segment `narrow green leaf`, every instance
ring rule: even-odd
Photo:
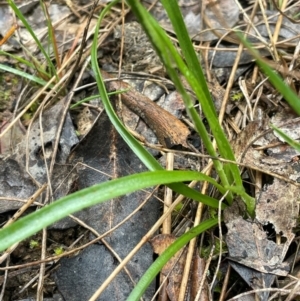
[[[0,50],[0,55],[4,55],[9,57],[19,62],[20,63],[25,65],[30,68],[35,69],[36,69],[35,65],[32,63],[21,57],[17,55],[12,54],[4,51]],[[39,69],[38,71],[44,74],[46,75],[44,76],[48,76],[48,75],[43,69]]]
[[[181,94],[185,103],[186,109],[203,141],[208,153],[213,157],[219,157],[214,149],[211,140],[199,115],[196,111],[179,77],[176,72],[174,65],[180,70],[194,91],[201,104],[204,113],[207,119],[218,146],[218,150],[221,156],[230,160],[235,160],[233,152],[229,143],[220,125],[211,101],[211,97],[207,94],[207,86],[205,89],[198,80],[201,75],[195,76],[196,70],[202,75],[202,71],[200,65],[195,63],[195,55],[190,55],[190,58],[186,58],[190,65],[186,66],[168,37],[155,20],[137,0],[127,0],[131,8],[141,23],[158,54],[161,58],[169,74],[177,89]],[[213,160],[214,164],[223,185],[227,186],[234,183],[241,188],[243,187],[241,178],[238,167],[234,164],[222,164],[217,160]],[[163,1],[167,9],[169,8],[168,14],[171,16],[172,12],[178,9],[174,7],[178,5],[176,1],[172,2]],[[173,24],[175,31],[178,26],[181,30],[177,34],[178,39],[182,39],[178,36],[187,30],[183,31],[181,27],[185,25],[176,19],[179,15],[177,13],[173,21],[179,23]],[[183,38],[181,44],[187,43],[191,43],[189,36]],[[227,200],[231,203],[233,199],[232,193],[228,193]],[[191,49],[190,47],[185,50],[187,56]]]
[[[201,84],[202,89],[205,95],[205,98],[209,100],[208,102],[211,107],[212,111],[216,114],[215,110],[208,87],[206,83],[206,79],[203,72],[201,67],[196,53],[192,44],[185,24],[178,4],[178,0],[161,0],[162,3],[170,19],[174,29],[179,42],[181,52],[182,52],[189,69],[193,74],[197,80],[197,82]]]
[[[83,103],[90,101],[94,99],[99,99],[100,95],[93,95],[88,97],[87,97],[81,100],[70,106],[70,109],[73,109]],[[119,94],[129,91],[127,90],[119,90],[121,91],[116,91],[108,93],[107,92],[108,96],[110,96]]]
[[[168,261],[173,256],[192,239],[200,234],[218,224],[218,219],[211,219],[203,222],[199,225],[193,228],[186,233],[182,235],[170,246],[161,254],[145,273],[137,284],[132,291],[126,301],[136,301],[140,300],[140,299],[147,288],[155,278],[156,276]]]
[[[99,92],[107,114],[110,120],[118,132],[131,149],[137,156],[146,166],[149,169],[153,171],[158,170],[164,170],[161,166],[155,159],[127,130],[123,125],[116,114],[109,100],[104,82],[98,65],[97,56],[97,34],[95,34],[91,51],[91,61]],[[175,184],[169,184],[168,186],[173,190],[181,194],[200,202],[207,204],[215,208],[218,208],[218,202],[214,199],[200,193],[192,189],[181,183]],[[99,32],[100,25],[102,20],[111,7],[119,1],[117,0],[116,1],[109,3],[101,13],[95,29],[95,33]]]
[[[34,76],[23,71],[21,71],[6,65],[0,64],[0,69],[22,77],[26,79],[37,83],[43,86],[47,84],[47,82],[36,76]]]
[[[270,125],[270,126],[281,138],[293,148],[298,151],[300,152],[300,143],[293,139],[287,135],[281,130],[275,126],[274,125]]]
[[[62,198],[43,208],[22,218],[14,223],[0,230],[0,251],[5,249],[14,244],[32,235],[38,231],[67,216],[70,214],[104,201],[145,188],[150,187],[155,185],[203,179],[203,176],[197,172],[187,171],[157,171],[155,172],[147,172],[128,176],[96,185],[79,191]]]
[[[229,189],[228,190],[233,192],[238,195],[242,198],[246,205],[247,211],[252,218],[256,217],[255,216],[255,209],[256,203],[255,198],[252,197],[246,193],[244,189],[240,189],[239,187],[235,186],[230,186],[225,188]]]
[[[294,111],[300,116],[300,100],[298,96],[293,92],[291,88],[287,86],[287,85],[279,75],[267,64],[256,50],[252,47],[251,43],[246,40],[240,32],[236,32],[237,35],[241,41],[248,49],[248,50],[253,56],[256,60],[256,62],[259,66],[269,78],[269,80],[276,89],[284,98],[289,104]]]
[[[56,74],[57,80],[58,78],[56,73],[56,69],[52,61],[47,53],[39,40],[32,29],[30,25],[25,18],[22,13],[18,8],[14,2],[15,1],[10,0],[6,0],[8,1],[8,3],[13,10],[17,16],[22,22],[36,43],[38,47],[43,54],[47,62],[49,67],[52,71],[55,76]]]

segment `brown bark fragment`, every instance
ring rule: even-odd
[[[106,84],[108,91],[125,90],[130,90],[121,94],[121,101],[131,110],[142,118],[153,131],[156,134],[159,141],[164,147],[170,148],[175,145],[180,145],[188,147],[186,140],[190,132],[187,126],[170,113],[159,106],[149,98],[138,92],[128,84],[120,80],[113,81],[110,81]],[[111,75],[104,71],[101,72],[104,79],[112,79]]]

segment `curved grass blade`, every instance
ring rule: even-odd
[[[270,125],[270,126],[281,138],[293,148],[299,152],[300,152],[300,143],[290,137],[281,130],[275,126],[274,125]]]
[[[0,68],[1,70],[9,72],[22,77],[29,80],[37,83],[41,85],[41,86],[45,86],[47,83],[47,82],[40,78],[36,76],[34,76],[23,71],[18,70],[14,68],[1,64],[0,63]]]
[[[165,250],[149,268],[144,274],[140,280],[134,288],[127,299],[127,301],[138,301],[148,287],[163,267],[170,259],[173,256],[192,239],[207,230],[214,226],[218,224],[218,219],[211,219],[203,222],[199,225],[193,228],[186,233],[182,235],[170,246]]]
[[[49,67],[52,71],[52,72],[56,77],[58,81],[59,79],[57,75],[56,70],[56,69],[49,56],[45,50],[41,43],[35,34],[30,25],[24,17],[22,13],[15,4],[14,1],[10,0],[8,0],[8,3],[13,10],[17,16],[22,22],[25,27],[28,31],[36,43],[36,44],[40,50],[43,54],[47,62]]]
[[[289,104],[294,111],[300,116],[300,100],[298,96],[294,93],[290,87],[288,87],[281,77],[277,74],[275,72],[263,59],[257,51],[252,47],[251,43],[246,40],[240,32],[236,32],[237,36],[246,47],[251,54],[256,60],[256,62],[266,75],[267,75],[269,80],[276,89],[284,98]]]
[[[171,78],[179,92],[181,93],[185,103],[186,109],[197,129],[209,154],[213,157],[219,157],[214,149],[212,143],[205,127],[199,115],[196,111],[188,95],[183,86],[174,66],[174,63],[184,76],[194,91],[202,106],[203,111],[208,121],[214,137],[217,141],[218,149],[222,157],[235,161],[235,159],[229,143],[219,123],[208,92],[207,87],[203,88],[205,81],[199,74],[196,78],[195,73],[203,74],[198,62],[195,61],[195,55],[194,51],[191,47],[186,49],[185,54],[193,51],[193,55],[186,59],[190,65],[186,66],[181,57],[165,33],[154,19],[138,1],[134,0],[127,0],[145,30],[158,54],[161,58]],[[238,167],[234,164],[222,164],[216,160],[213,160],[216,169],[223,185],[228,186],[234,183],[242,189],[243,187],[241,178]],[[176,1],[167,2],[171,11],[179,9]],[[180,21],[175,19],[174,23],[178,21],[177,26],[181,28],[185,26],[180,13],[174,17],[181,17]],[[181,44],[187,43],[191,44],[185,28],[186,35]],[[231,203],[233,199],[233,195],[230,192],[227,197],[228,202]]]
[[[147,172],[128,176],[96,185],[79,191],[62,198],[43,208],[22,218],[14,223],[0,230],[0,251],[5,249],[14,244],[32,235],[38,231],[67,216],[73,213],[96,204],[106,201],[110,199],[142,189],[156,185],[195,180],[203,181],[203,176],[197,172],[187,171],[156,171],[154,172]]]
[[[32,63],[25,59],[17,55],[14,55],[10,53],[0,50],[0,54],[8,56],[22,64],[23,64],[30,68],[35,69],[36,69],[36,66]],[[49,77],[49,76],[42,68],[38,68],[38,72],[43,74],[44,75]]]
[[[118,132],[131,149],[146,166],[149,169],[153,171],[158,170],[163,170],[162,166],[158,163],[152,155],[129,133],[123,125],[116,114],[109,100],[100,70],[98,65],[97,56],[97,34],[95,34],[91,51],[91,62],[100,95],[107,114],[110,120]],[[218,208],[218,201],[208,196],[202,194],[192,189],[181,183],[177,183],[176,185],[170,183],[168,186],[175,191],[186,196],[195,200],[206,204],[211,207]],[[102,20],[111,7],[116,4],[119,0],[115,0],[106,6],[104,10],[101,13],[95,29],[95,33],[99,32],[100,25]],[[223,208],[227,205],[222,204]]]
[[[181,51],[189,69],[197,81],[193,85],[190,83],[197,96],[206,117],[209,123],[218,146],[221,157],[227,158],[231,158],[230,160],[235,160],[233,152],[229,143],[218,121],[215,110],[214,105],[207,86],[205,77],[192,44],[186,27],[179,8],[177,0],[162,0],[162,3],[167,12],[172,24],[179,42]],[[224,165],[224,169],[229,183],[235,182],[237,186],[243,187],[239,169],[236,165],[232,164],[233,165]],[[184,74],[188,82],[193,80],[191,77],[189,80],[189,74]],[[194,121],[195,124],[200,121],[198,115]]]

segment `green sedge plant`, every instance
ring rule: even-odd
[[[199,172],[185,171],[165,171],[155,159],[126,129],[117,117],[109,100],[98,64],[97,55],[97,39],[101,21],[112,6],[120,1],[116,0],[108,4],[101,13],[96,27],[91,55],[91,61],[100,94],[106,111],[112,123],[119,133],[134,152],[147,167],[151,171],[125,177],[96,185],[74,193],[63,198],[19,220],[0,231],[0,250],[4,250],[10,246],[30,236],[60,219],[85,208],[137,190],[156,185],[165,184],[175,191],[197,201],[201,202],[212,208],[218,208],[219,204],[218,200],[200,193],[182,183],[193,180],[209,182],[217,188],[220,193],[225,194],[228,190],[227,203],[231,204],[235,195],[239,195],[245,201],[249,213],[253,216],[255,203],[253,198],[245,192],[238,167],[232,163],[223,164],[215,158],[219,157],[234,161],[234,155],[230,145],[218,121],[216,112],[207,87],[206,82],[180,13],[177,1],[173,0],[162,0],[176,33],[183,55],[183,59],[179,54],[168,37],[158,24],[139,2],[134,0],[127,0],[129,4],[144,28],[166,68],[168,74],[183,97],[187,111],[195,126],[208,152],[214,160],[214,167],[219,176],[221,183],[217,183],[214,179]],[[217,218],[212,218],[202,223],[177,239],[153,264],[143,276],[127,300],[138,300],[151,282],[156,276],[167,261],[178,251],[193,238],[217,224]],[[214,149],[211,139],[188,94],[185,90],[174,67],[174,63],[179,71],[187,80],[199,100],[213,136],[217,143],[218,150]],[[282,80],[278,81],[275,73],[260,62],[262,68],[269,76],[272,83],[280,90],[284,86],[286,100],[298,110],[294,95],[286,92],[287,88]],[[223,210],[227,205],[221,204]]]
[[[95,35],[92,57],[92,61],[97,75],[97,82],[100,88],[100,93],[104,93],[103,100],[106,104],[106,110],[112,121],[124,139],[151,171],[144,173],[130,176],[100,184],[75,193],[65,197],[27,216],[20,219],[11,225],[5,228],[0,231],[0,250],[4,250],[15,243],[25,239],[40,230],[46,227],[68,215],[82,209],[113,198],[122,195],[144,188],[160,184],[167,184],[175,191],[185,195],[190,198],[203,203],[210,207],[217,208],[219,205],[218,200],[202,194],[182,183],[182,182],[194,180],[203,181],[208,181],[224,194],[227,191],[213,179],[201,173],[187,171],[173,172],[165,171],[158,163],[127,131],[117,117],[110,104],[104,85],[99,76],[97,61],[97,35]],[[117,2],[117,0],[106,7],[99,19],[99,25],[109,8]],[[214,224],[218,223],[216,218],[212,220]],[[223,203],[220,207],[225,208]]]
[[[197,96],[218,145],[220,154],[228,159],[234,157],[231,148],[216,118],[210,96],[209,96],[205,80],[201,69],[198,62],[196,62],[196,56],[185,26],[176,0],[163,0],[161,1],[167,12],[177,36],[182,52],[188,68],[185,67],[180,60],[169,47],[172,48],[172,44],[164,41],[163,45],[157,42],[157,35],[163,36],[164,34],[153,18],[148,13],[136,0],[128,0],[128,2],[140,21],[161,58],[173,82],[178,84],[179,79],[175,79],[177,75],[172,68],[168,54],[173,53],[173,60],[179,63],[177,66],[191,86]],[[300,101],[297,96],[284,82],[263,60],[253,49],[240,33],[237,33],[241,40],[248,48],[252,53],[258,64],[268,77],[270,81],[284,97],[297,114],[300,114]],[[162,264],[163,258],[167,257],[174,244],[173,244],[157,259],[142,277],[131,293],[127,300],[130,301],[139,300],[145,290],[158,273],[159,267],[161,268],[167,261],[166,259]],[[227,171],[224,167],[224,173],[227,178],[233,180],[235,184],[231,191],[242,197],[246,204],[249,213],[252,214],[255,206],[254,199],[245,194],[241,185],[239,171],[231,165]],[[202,139],[204,134],[201,130],[201,120],[195,115],[187,97],[182,93],[185,100],[187,111],[194,123],[198,132]],[[273,126],[274,130],[284,138],[288,143],[296,148],[298,145],[278,129]],[[213,155],[204,140],[203,141],[210,155]],[[217,173],[219,168],[215,165]],[[167,48],[168,53],[163,53]],[[180,238],[174,243],[179,243]],[[220,173],[218,173],[223,184]],[[177,88],[181,89],[180,84]]]
[[[210,207],[218,208],[219,204],[218,200],[200,193],[184,184],[183,182],[195,180],[200,181],[208,181],[220,191],[220,195],[226,193],[226,189],[219,184],[212,178],[198,172],[184,171],[165,171],[151,155],[127,131],[117,117],[111,106],[98,68],[97,57],[97,35],[95,34],[94,43],[91,56],[93,68],[97,77],[97,83],[107,111],[113,123],[124,139],[143,162],[149,168],[150,172],[133,175],[93,186],[65,197],[41,209],[18,220],[11,225],[1,230],[0,231],[0,250],[4,250],[10,246],[29,237],[38,231],[50,225],[60,219],[82,209],[131,192],[148,187],[160,184],[166,184],[175,191],[195,200],[203,203]],[[182,238],[179,243],[175,244],[168,256],[162,256],[161,265],[174,252],[176,253],[187,241],[204,231],[217,224],[217,218],[213,218],[200,225]],[[100,16],[98,26],[108,10],[113,5],[118,1],[107,6]],[[159,266],[154,271],[158,272]],[[225,208],[223,203],[220,207]]]
[[[46,18],[48,31],[48,50],[44,47],[32,29],[30,25],[22,13],[16,5],[14,1],[8,0],[7,2],[18,18],[20,20],[35,42],[39,50],[43,55],[45,62],[41,62],[33,56],[31,52],[29,51],[21,44],[20,45],[28,58],[29,59],[24,59],[22,56],[16,55],[0,50],[0,54],[7,56],[11,58],[17,62],[25,66],[30,70],[35,70],[36,75],[29,74],[28,72],[15,68],[10,67],[4,64],[0,64],[0,70],[8,72],[24,78],[32,82],[34,82],[42,86],[43,86],[48,82],[46,81],[50,79],[54,76],[56,78],[56,82],[58,82],[60,77],[56,71],[61,68],[61,59],[59,55],[58,49],[55,36],[55,30],[52,25],[48,11],[46,5],[43,1],[39,1]],[[53,61],[51,57],[52,52],[54,53],[55,63]]]
[[[0,250],[4,250],[15,243],[20,241],[28,237],[58,220],[70,214],[82,209],[118,196],[125,194],[147,187],[160,184],[167,184],[175,191],[214,208],[218,208],[219,205],[218,200],[202,194],[190,188],[181,182],[194,180],[203,181],[207,181],[214,185],[222,194],[231,189],[225,175],[223,176],[224,182],[229,185],[226,188],[219,184],[213,179],[203,174],[195,172],[185,171],[180,172],[176,171],[171,172],[165,171],[157,162],[128,132],[122,124],[113,110],[108,98],[98,65],[97,58],[97,34],[95,34],[91,57],[93,69],[96,75],[98,87],[107,112],[112,122],[123,138],[142,161],[149,168],[150,172],[130,176],[97,185],[75,193],[59,200],[19,220],[0,231]],[[171,248],[171,254],[178,251],[188,240],[217,223],[217,219],[215,218],[208,221],[204,224],[199,225],[197,229],[193,229],[178,243]],[[115,1],[107,6],[100,16],[96,33],[105,14],[117,1]],[[27,24],[26,20],[19,14],[17,14],[24,24]],[[168,260],[168,256],[162,256],[163,261]],[[156,273],[160,271],[155,268]],[[245,194],[241,189],[241,194]],[[226,206],[222,204],[222,209]]]

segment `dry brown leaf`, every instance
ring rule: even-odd
[[[157,235],[150,240],[150,242],[153,248],[154,253],[158,254],[159,255],[163,253],[176,239],[177,238],[173,235],[167,234],[159,234],[161,235]]]
[[[199,287],[203,277],[205,277],[204,272],[206,263],[204,259],[202,258],[196,253],[193,257],[193,261],[191,267],[192,267],[191,276],[190,286],[191,290],[191,300],[195,300],[199,289]],[[210,300],[209,295],[209,288],[207,280],[205,280],[201,293],[200,298],[196,300],[200,301],[205,301]]]
[[[292,231],[296,226],[297,218],[299,214],[299,201],[300,192],[299,188],[289,183],[284,182],[278,179],[274,179],[274,183],[270,185],[266,185],[259,198],[257,202],[256,211],[256,219],[263,225],[272,224],[276,233],[286,238],[285,249],[282,258],[284,257],[287,250],[294,237],[294,233]]]
[[[283,263],[286,248],[284,244],[278,245],[272,240],[268,236],[259,222],[254,222],[251,220],[245,220],[241,213],[243,206],[240,201],[235,201],[232,206],[225,209],[224,214],[224,218],[228,232],[226,236],[226,241],[228,248],[231,261],[232,260],[262,273],[269,273],[279,275],[287,275],[289,267],[286,263]]]
[[[167,289],[168,296],[171,301],[177,301],[179,295],[182,278],[185,265],[186,255],[187,251],[185,247],[185,249],[178,252],[169,260],[162,270],[162,274],[166,276],[168,275],[168,284]],[[205,263],[204,259],[201,259],[198,254],[194,254],[193,259],[188,288],[191,296],[190,300],[194,300],[198,292],[202,277],[206,277],[203,274],[205,267]],[[165,234],[161,234],[156,236],[150,241],[153,247],[155,253],[160,254],[176,240],[176,237],[173,235]],[[204,301],[209,300],[208,295],[208,284],[205,280],[199,301]]]
[[[168,276],[168,284],[166,289],[168,296],[171,301],[177,301],[178,296],[180,291],[180,287],[185,263],[187,250],[185,249],[178,252],[168,261],[161,271],[164,276]],[[156,236],[150,241],[153,247],[154,251],[160,254],[170,245],[177,239],[174,235],[166,234],[161,234]]]

